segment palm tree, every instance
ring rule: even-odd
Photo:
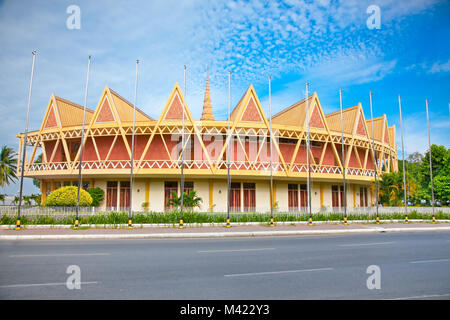
[[[0,202],[1,200],[4,206],[5,200],[5,194],[0,194]]]
[[[16,166],[17,162],[16,153],[13,149],[6,146],[3,146],[0,151],[0,186],[3,187],[17,180],[16,171]]]
[[[187,193],[189,194],[184,193],[183,202],[183,206],[189,209],[191,209],[194,207],[199,207],[202,200],[201,198],[197,196],[196,191],[192,190]],[[181,205],[181,197],[182,196],[178,197],[176,192],[172,190],[172,198],[169,198],[167,202],[166,206],[180,207]]]

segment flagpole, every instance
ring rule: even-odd
[[[27,107],[27,111],[26,124],[23,143],[22,152],[21,172],[20,181],[19,196],[18,211],[18,215],[16,223],[16,227],[15,230],[21,230],[20,218],[21,220],[21,207],[23,188],[23,184],[25,165],[26,157],[25,157],[29,122],[29,118],[31,99],[32,89],[32,85],[34,73],[34,69],[36,54],[36,49],[32,53],[32,66],[30,80],[28,99]]]
[[[342,143],[341,143],[342,163],[343,173],[344,203],[344,225],[348,225],[347,220],[347,207],[346,202],[347,198],[346,191],[346,185],[345,170],[346,172],[345,163],[345,157],[343,127],[343,120],[342,99],[342,89],[339,89],[340,105],[340,110],[341,130],[341,139]]]
[[[231,182],[230,171],[230,164],[229,160],[230,156],[230,144],[231,140],[230,131],[230,118],[231,96],[231,71],[229,71],[228,76],[228,124],[227,141],[228,139],[227,148],[227,152],[226,150],[227,157],[226,162],[227,160],[227,223],[226,227],[230,227],[230,186]]]
[[[88,61],[88,65],[86,81],[85,94],[83,113],[82,127],[81,134],[80,155],[79,159],[78,182],[77,198],[76,213],[76,218],[74,226],[74,229],[78,229],[79,223],[79,205],[80,195],[82,180],[82,164],[83,158],[84,142],[85,120],[87,104],[89,75],[91,60],[91,56],[89,56]]]
[[[135,83],[134,94],[133,113],[132,136],[132,141],[130,161],[130,202],[128,222],[128,229],[132,229],[133,228],[132,223],[132,215],[133,217],[132,208],[133,204],[132,206],[133,185],[134,179],[133,180],[134,162],[135,140],[135,129],[136,107],[137,92],[138,78],[138,68],[139,60],[136,60],[136,66]]]
[[[428,134],[429,152],[429,156],[430,176],[431,187],[432,201],[432,219],[433,223],[435,223],[435,219],[434,200],[434,189],[433,182],[432,163],[432,154],[430,133],[429,118],[428,104],[428,100],[426,98],[426,104],[427,124]]]
[[[273,205],[273,178],[272,155],[273,151],[272,132],[272,125],[271,104],[271,76],[268,77],[269,85],[269,127],[270,133],[269,137],[270,145],[270,208],[271,212],[270,225],[272,227],[274,226]]]
[[[307,124],[307,192],[309,215],[308,225],[312,227],[312,215],[311,200],[310,179],[311,181],[310,172],[310,140],[309,111],[308,91],[309,87],[309,83],[307,81],[306,86],[306,113],[305,117]]]
[[[378,168],[377,167],[377,162],[375,150],[374,128],[373,119],[372,100],[372,92],[369,92],[370,102],[371,121],[372,131],[372,148],[374,160],[375,181],[376,204],[376,223],[379,224],[379,218],[378,199],[378,189],[377,172]]]
[[[403,178],[404,196],[405,216],[405,223],[408,223],[407,207],[407,203],[406,184],[406,175],[405,168],[404,149],[403,135],[402,122],[401,103],[401,98],[399,94],[398,98],[399,106],[400,123],[401,133],[402,153],[403,174]]]
[[[179,229],[183,229],[183,216],[184,194],[184,144],[185,136],[184,138],[185,128],[185,110],[186,88],[186,65],[184,65],[184,92],[183,103],[182,110],[183,108],[182,117],[182,139],[181,160],[181,175],[180,186],[181,192],[180,190],[181,195],[180,212],[180,216]]]

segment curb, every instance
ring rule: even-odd
[[[286,231],[266,231],[244,232],[192,233],[167,233],[145,234],[102,234],[66,235],[0,235],[0,240],[69,240],[92,239],[150,239],[173,238],[215,238],[238,237],[251,237],[274,236],[314,235],[323,234],[365,233],[390,232],[412,232],[435,231],[450,231],[450,227],[437,227],[431,228],[423,227],[401,228],[389,228],[375,227],[377,228],[363,229],[331,230],[308,230]]]
[[[89,227],[94,229],[99,228],[101,229],[106,228],[118,229],[119,228],[127,228],[128,224],[83,224],[78,227]],[[69,229],[73,227],[73,225],[22,225],[26,229]],[[134,228],[155,227],[165,228],[170,227],[177,227],[178,223],[167,224],[162,223],[160,224],[133,224]],[[183,225],[187,227],[224,226],[226,223],[184,223]],[[270,222],[232,222],[231,226],[260,225],[268,224]],[[275,222],[275,225],[308,224],[308,221],[281,221],[279,222]],[[348,224],[375,224],[375,220],[348,220]],[[331,220],[327,221],[313,221],[314,224],[343,224],[343,221],[339,220]],[[380,220],[380,223],[401,223],[405,221],[402,219],[394,219],[390,220]],[[433,222],[429,219],[409,219],[409,223],[426,222]],[[0,229],[12,229],[16,227],[16,225],[0,225]],[[450,220],[436,220],[436,223],[449,223]]]

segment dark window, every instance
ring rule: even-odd
[[[125,209],[130,207],[130,182],[125,182],[123,180],[120,184],[120,207]]]
[[[244,205],[244,211],[255,211],[256,209],[256,201],[255,188],[255,184],[253,183],[243,183],[243,187]]]
[[[117,206],[117,192],[118,182],[116,181],[108,181],[107,184],[107,189],[106,206],[112,208],[118,207]]]
[[[288,184],[288,207],[289,211],[297,211],[298,209],[298,185],[296,184]]]
[[[175,196],[171,193],[174,192],[175,192],[176,196],[178,193],[178,183],[176,182],[165,182],[164,197],[164,205],[166,209],[173,209],[173,206],[168,206],[167,203],[169,199],[173,199],[174,197]]]
[[[300,205],[302,208],[306,208],[308,205],[308,198],[307,185],[305,184],[301,184],[300,187]]]
[[[241,210],[240,199],[240,183],[231,183],[230,188],[230,196],[229,201],[230,201],[229,205],[230,207],[230,211],[238,212]]]
[[[184,193],[188,194],[190,191],[194,190],[194,183],[192,182],[184,182]]]
[[[344,188],[343,186],[339,186],[333,185],[332,188],[332,207],[339,208],[344,207],[345,202],[344,201]]]
[[[367,188],[363,187],[364,188],[360,188],[360,206],[363,207],[367,207],[368,205],[368,192]]]

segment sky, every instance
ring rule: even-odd
[[[95,109],[105,84],[129,100],[133,102],[136,58],[140,60],[137,96],[137,106],[152,118],[158,118],[175,83],[183,84],[183,66],[187,66],[186,101],[195,119],[201,116],[207,68],[209,72],[213,113],[217,120],[227,119],[228,71],[232,72],[232,107],[236,104],[251,83],[254,87],[268,115],[268,75],[271,79],[273,114],[304,98],[306,81],[310,91],[317,93],[325,114],[339,109],[339,89],[343,89],[343,107],[350,107],[361,102],[366,118],[370,118],[369,91],[373,91],[373,112],[375,117],[386,114],[389,126],[395,125],[397,129],[397,144],[401,155],[398,97],[401,94],[405,155],[416,151],[424,153],[428,147],[425,106],[425,99],[429,100],[431,141],[450,148],[450,2],[434,0],[389,0],[249,1],[174,1],[170,0],[158,1],[40,1],[0,0],[0,144],[18,149],[17,134],[25,130],[27,103],[33,49],[37,51],[33,84],[29,130],[39,129],[51,93],[83,105],[88,58],[92,54],[89,84],[88,108]],[[67,9],[72,5],[79,7],[79,28],[73,28],[73,11]],[[39,193],[29,179],[25,179],[25,194]],[[0,189],[0,193],[15,194],[19,188],[17,184]],[[379,28],[373,28],[374,15],[373,4],[379,8]]]

